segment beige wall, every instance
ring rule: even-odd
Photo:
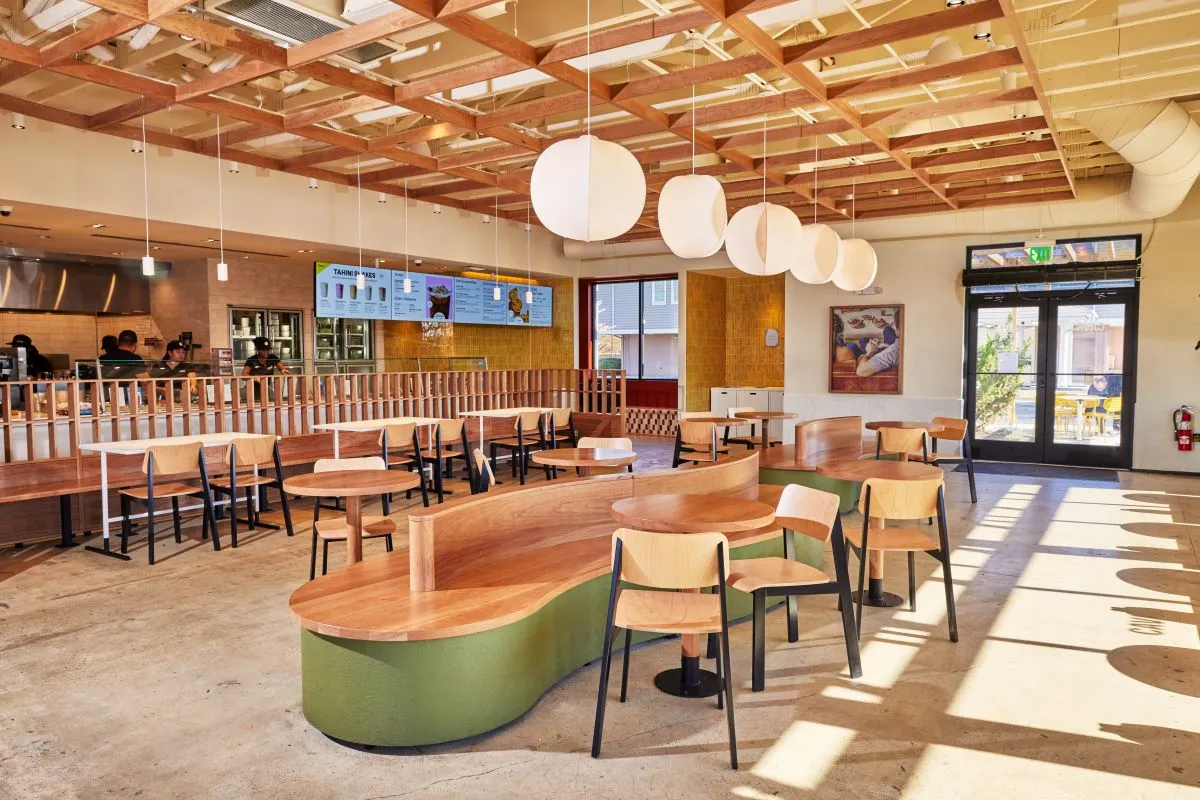
[[[97,358],[100,339],[107,334],[117,335],[122,329],[134,329],[142,340],[149,338],[164,338],[160,329],[151,315],[120,315],[106,316],[28,312],[0,312],[0,346],[6,346],[17,333],[28,334],[40,352],[58,354],[65,353],[73,359]],[[139,353],[146,359],[162,357],[162,347],[139,346]]]

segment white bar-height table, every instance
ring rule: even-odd
[[[85,452],[96,452],[100,456],[101,502],[103,548],[89,546],[84,549],[128,561],[130,556],[110,549],[110,522],[118,520],[122,517],[109,517],[109,493],[107,461],[108,454],[125,455],[144,455],[149,448],[155,446],[200,443],[205,447],[224,446],[240,438],[253,437],[260,435],[242,432],[224,432],[218,433],[147,438],[129,441],[81,443],[79,449]],[[202,506],[188,506],[179,510],[191,510]],[[148,509],[147,514],[153,510]]]
[[[505,408],[469,411],[462,411],[458,416],[478,418],[479,432],[478,446],[486,457],[487,453],[484,447],[484,424],[485,418],[513,418],[523,413],[536,412],[543,415],[552,412],[553,408],[541,407],[516,407],[512,408]]]
[[[340,432],[363,433],[378,431],[393,425],[413,424],[417,426],[432,426],[437,424],[441,421],[437,418],[415,417],[396,417],[375,419],[317,424],[312,426],[314,430],[325,430],[333,432],[333,450],[334,458],[340,458]]]

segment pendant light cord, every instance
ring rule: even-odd
[[[494,282],[497,288],[499,287],[498,272],[500,258],[499,247],[499,194],[494,195],[494,204],[493,225],[495,226],[494,235]]]
[[[586,5],[586,19],[585,23],[586,27],[586,79],[587,81],[586,90],[587,110],[586,125],[587,135],[591,136],[591,102],[592,98],[591,87],[591,0],[587,0]]]
[[[813,181],[813,221],[815,225],[817,221],[818,209],[819,171],[818,163],[819,161],[819,137],[814,137]]]
[[[145,120],[145,116],[143,116],[141,122],[143,169],[144,204],[145,214],[145,238],[146,256],[150,256],[149,212],[148,174],[147,146]]]
[[[359,274],[362,275],[362,220],[361,187],[361,159],[357,159],[356,164],[357,200],[357,238],[358,260]]]
[[[766,189],[768,164],[767,159],[767,117],[764,113],[763,121],[762,136],[763,145],[762,166],[762,202],[766,203]]]
[[[409,273],[410,244],[409,237],[409,207],[408,181],[407,177],[404,181],[404,237],[405,259],[405,267],[406,279],[410,278]]]
[[[694,79],[691,88],[691,171],[694,176],[696,169],[696,89]],[[694,73],[696,65],[696,45],[694,41],[692,43],[692,62],[691,66]]]
[[[223,178],[222,173],[223,169],[221,157],[221,129],[219,115],[216,119],[216,135],[217,139],[216,146],[217,151],[218,183],[218,214],[220,263],[225,263],[224,250],[223,219]]]

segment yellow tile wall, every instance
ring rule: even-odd
[[[725,323],[727,303],[727,281],[722,277],[691,272],[686,275],[686,350],[685,408],[691,411],[710,409],[710,388],[724,384],[727,358],[727,327]]]
[[[490,369],[569,368],[574,364],[574,296],[572,279],[560,279],[541,279],[540,284],[552,287],[554,291],[553,324],[551,328],[529,328],[523,329],[481,325],[456,325],[452,323],[378,322],[383,334],[385,359],[399,359],[415,356],[428,357],[443,356],[486,356]]]
[[[726,279],[725,328],[726,351],[724,385],[733,386],[784,386],[784,305],[786,273],[775,276],[763,277],[750,276]],[[779,331],[779,343],[777,347],[766,347],[764,334],[769,327]]]

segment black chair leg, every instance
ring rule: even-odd
[[[238,545],[237,535],[238,503],[238,498],[236,486],[231,486],[229,493],[229,506],[228,511],[230,519],[231,546],[236,549]]]
[[[752,691],[761,693],[765,688],[765,604],[766,596],[763,590],[753,592],[752,647]]]
[[[724,672],[723,679],[725,691],[725,708],[727,715],[730,746],[730,755],[731,767],[736,770],[738,766],[734,712],[733,684],[729,644],[728,624],[724,624],[721,639],[722,660],[724,665]]]
[[[121,540],[120,552],[123,554],[128,554],[128,540],[131,530],[131,519],[130,521],[131,510],[130,499],[124,495],[120,495],[122,519]]]
[[[863,546],[858,552],[860,564],[858,587],[858,595],[855,625],[858,637],[861,637],[862,616],[864,603],[866,596],[866,576],[869,557],[869,552],[866,548],[867,544],[867,538],[864,534]]]
[[[254,500],[255,491],[253,487],[246,487],[245,492],[246,498],[247,522],[250,530],[255,530],[258,522],[258,514]]]
[[[172,497],[171,499],[174,534],[176,543],[182,543],[181,519],[180,514],[178,497]]]
[[[916,592],[915,567],[915,553],[911,551],[907,553],[908,559],[908,577],[910,605],[910,611],[916,612],[915,596]]]
[[[717,698],[717,709],[724,709],[724,694],[725,683],[723,666],[719,647],[715,657],[714,666],[718,687]]]
[[[155,519],[153,501],[153,492],[149,491],[146,503],[147,515],[147,534],[148,556],[148,563],[152,565],[155,563]]]
[[[391,534],[385,535],[385,544],[386,552],[393,552],[393,538]]]
[[[318,541],[318,535],[314,525],[312,536],[312,545],[310,561],[310,581],[315,579],[316,575],[316,564]]]
[[[327,574],[328,560],[329,544],[329,540],[322,540],[322,571],[321,573],[323,576]]]
[[[787,595],[786,599],[787,625],[787,636],[789,643],[796,643],[798,639],[798,598],[793,595]],[[789,529],[784,529],[784,540],[785,558],[794,561],[796,556],[795,541],[795,532]]]
[[[598,758],[601,750],[603,725],[610,673],[610,664],[614,634],[615,629],[611,625],[607,625],[605,634],[604,647],[601,659],[601,672],[598,692],[592,748],[591,753],[593,758]]]
[[[287,495],[282,486],[282,479],[277,485],[279,492],[284,520],[286,533],[289,537],[294,536],[294,532]]]
[[[977,504],[977,496],[975,476],[973,463],[973,459],[968,455],[964,462],[967,464],[968,478],[970,491],[970,495],[972,504]]]
[[[631,654],[632,634],[632,629],[626,629],[625,634],[623,654],[622,674],[620,694],[620,702],[625,703],[627,695],[628,678]]]

